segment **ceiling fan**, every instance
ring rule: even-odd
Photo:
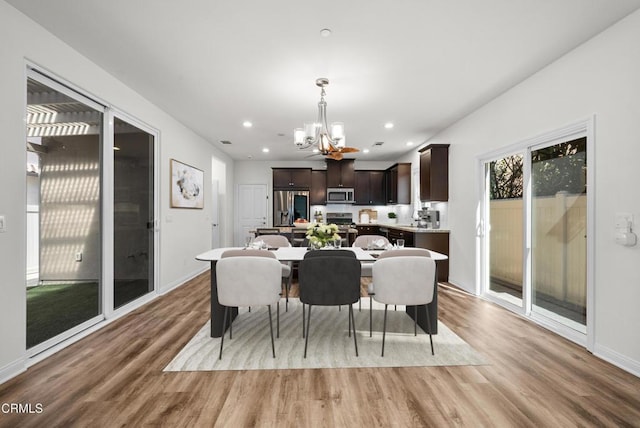
[[[331,145],[328,150],[324,153],[318,151],[305,157],[310,158],[317,156],[324,156],[329,159],[338,160],[342,160],[344,154],[348,153],[352,153],[359,152],[359,149],[351,147],[343,147],[341,148]]]
[[[344,154],[358,152],[359,149],[346,146],[346,138],[344,132],[344,124],[340,122],[331,123],[331,127],[327,126],[326,111],[325,88],[329,83],[328,78],[317,78],[316,85],[321,88],[321,97],[318,106],[318,118],[316,122],[304,124],[304,128],[298,128],[294,129],[294,143],[300,149],[306,149],[317,146],[318,153],[332,159],[337,160],[341,160]]]
[[[351,147],[341,147],[335,148],[332,146],[330,147],[334,150],[330,150],[325,156],[328,158],[336,160],[342,160],[343,158],[343,154],[346,153],[352,153],[357,152],[360,150],[359,149]]]

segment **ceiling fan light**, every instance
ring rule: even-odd
[[[331,137],[336,143],[337,147],[344,147],[345,143],[344,122],[335,122],[331,124]]]
[[[316,122],[310,122],[304,123],[304,127],[294,129],[294,143],[300,149],[307,149],[315,146],[324,155],[331,155],[333,159],[341,160],[343,151],[350,153],[358,150],[358,149],[346,147],[346,139],[344,126],[344,122],[333,122],[329,127],[326,115],[325,87],[329,84],[328,78],[320,78],[316,80],[316,85],[321,88],[321,96],[318,105],[318,117]]]

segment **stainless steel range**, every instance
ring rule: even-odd
[[[326,222],[330,225],[332,223],[338,225],[340,230],[348,230],[353,223],[353,217],[352,213],[335,213],[327,212],[326,217]]]

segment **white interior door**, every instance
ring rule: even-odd
[[[236,237],[234,245],[239,246],[244,245],[246,236],[248,235],[250,230],[253,230],[258,227],[267,227],[267,185],[256,185],[240,184],[238,187],[238,201],[237,220],[238,227],[236,231]]]
[[[212,180],[211,186],[212,190],[211,227],[211,248],[220,248],[220,237],[219,208],[219,180]]]

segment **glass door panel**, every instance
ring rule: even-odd
[[[500,159],[485,163],[485,172],[488,200],[488,206],[485,213],[487,226],[488,282],[488,289],[496,296],[520,307],[523,305],[523,187],[523,154],[515,154]]]
[[[532,276],[532,312],[549,317],[582,332],[586,332],[586,298],[587,290],[586,271],[587,249],[586,217],[587,199],[586,174],[587,163],[586,150],[586,137],[530,151],[531,152],[531,172]]]
[[[27,347],[35,353],[38,349],[65,339],[76,331],[102,319],[101,294],[101,250],[102,246],[101,221],[101,165],[103,109],[90,101],[55,83],[29,77],[27,83],[27,234],[28,238],[27,259]]]
[[[154,290],[154,136],[116,117],[114,121],[114,310]]]

